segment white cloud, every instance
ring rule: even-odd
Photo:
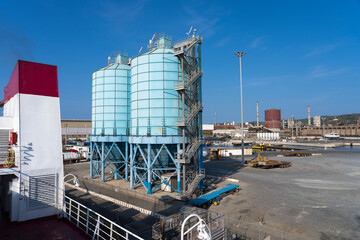
[[[263,45],[263,41],[265,37],[266,36],[262,36],[258,37],[251,41],[253,42],[250,43],[250,47],[253,48],[258,48]]]
[[[220,39],[219,40],[215,45],[218,47],[222,47],[226,45],[231,39],[230,37],[224,37]]]
[[[329,70],[326,68],[320,65],[312,67],[311,67],[309,72],[306,76],[311,79],[327,77],[331,77],[332,76],[337,75],[346,71],[348,69],[346,68],[341,68],[337,69]]]
[[[307,58],[317,56],[331,51],[336,48],[336,47],[340,45],[341,44],[330,44],[332,45],[321,46],[323,47],[316,48],[312,51],[308,53],[303,57]]]
[[[214,35],[217,30],[217,23],[218,23],[220,19],[218,18],[213,18],[204,13],[201,14],[196,11],[193,9],[186,7],[184,7],[184,8],[186,12],[189,16],[188,24],[195,27],[196,28],[200,29],[204,36],[207,37]]]
[[[207,1],[201,2],[203,1],[198,1],[193,3],[192,2],[192,6],[184,5],[183,7],[185,14],[185,21],[188,25],[200,30],[200,33],[206,37],[213,36],[221,27],[219,23],[223,17],[229,15],[232,11],[228,9],[222,9],[223,7],[216,3],[211,3]]]

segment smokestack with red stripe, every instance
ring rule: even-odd
[[[308,107],[308,124],[310,127],[311,123],[310,110],[310,104]]]
[[[41,217],[45,217],[58,214],[61,209],[63,200],[63,166],[60,115],[60,104],[58,86],[57,66],[18,60],[7,85],[4,92],[4,98],[0,104],[3,109],[3,116],[1,120],[0,129],[7,130],[12,132],[11,145],[9,145],[15,156],[15,164],[18,168],[1,168],[2,172],[7,171],[12,174],[17,173],[12,180],[15,186],[21,186],[21,188],[15,187],[13,189],[10,211],[11,220],[19,222]],[[29,201],[24,201],[23,191],[29,191],[27,197]],[[30,207],[30,200],[33,202]]]
[[[256,104],[256,108],[257,118],[257,127],[259,127],[259,103],[257,100]]]

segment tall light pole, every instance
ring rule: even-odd
[[[247,54],[245,53],[247,52],[236,52],[235,55],[236,56],[239,58],[240,66],[240,80],[241,98],[241,133],[242,155],[242,165],[244,165],[244,131],[243,111],[243,98],[242,81],[242,72],[241,57]]]

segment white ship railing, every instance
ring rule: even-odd
[[[133,239],[144,239],[117,224],[110,220],[87,207],[76,201],[67,196],[65,196],[63,209],[64,217],[81,229],[88,235],[92,237],[92,239],[102,239],[106,240],[119,239],[126,239],[124,240]]]

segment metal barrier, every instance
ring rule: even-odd
[[[64,217],[74,224],[79,228],[83,230],[87,235],[92,236],[92,239],[102,239],[106,240],[119,239],[126,239],[124,240],[133,239],[143,239],[135,234],[113,222],[87,207],[76,201],[72,199],[65,195],[64,200],[64,205],[63,209]]]
[[[166,217],[161,218],[160,221],[154,224],[152,230],[152,238],[158,240],[181,240],[181,227],[185,219],[191,214],[195,214],[205,221],[210,230],[212,237],[211,239],[216,240],[225,239],[225,220],[224,215],[214,212],[199,208],[191,208],[190,210]],[[197,228],[195,228],[189,232],[185,235],[185,239],[195,239],[197,235]],[[185,226],[187,230],[198,221],[193,218],[188,220]]]

